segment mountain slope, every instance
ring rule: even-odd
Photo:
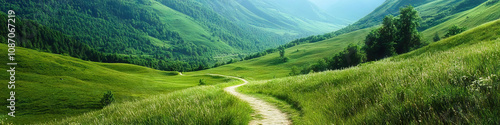
[[[381,5],[385,0],[309,0],[314,3],[318,6],[318,7],[322,9],[327,13],[336,17],[341,18],[347,19],[353,22],[354,22],[362,18],[371,12],[377,7]]]
[[[400,0],[387,0],[380,6],[372,12],[358,21],[351,26],[356,29],[361,29],[374,26],[379,24],[385,16],[390,14],[395,16],[399,15],[399,8],[403,6],[411,5],[415,7],[416,10],[420,12],[420,16],[422,17],[423,21],[419,30],[424,30],[434,26],[450,19],[450,16],[475,7],[488,0],[414,0],[410,1]]]
[[[288,111],[292,110],[292,114],[296,114],[293,120],[294,124],[437,124],[495,124],[499,122],[500,108],[500,79],[499,75],[500,59],[500,20],[496,20],[467,31],[459,35],[451,37],[405,54],[366,64],[342,70],[338,70],[257,82],[252,82],[241,90],[250,93],[273,96],[290,104]]]
[[[215,57],[254,52],[282,44],[286,41],[303,36],[326,32],[337,29],[343,26],[343,22],[328,21],[332,18],[324,18],[318,19],[322,14],[314,10],[314,5],[303,9],[309,12],[301,15],[317,15],[313,17],[296,16],[288,11],[284,12],[272,11],[260,8],[255,9],[265,13],[261,15],[241,4],[237,0],[223,1],[169,0],[114,0],[66,1],[59,3],[52,1],[32,1],[9,1],[0,9],[5,10],[12,9],[18,11],[20,18],[34,20],[41,24],[71,36],[80,41],[101,52],[138,56],[149,56],[164,60],[179,60],[188,61],[194,64],[202,62],[206,65],[216,62]],[[274,21],[265,17],[277,17]],[[258,3],[260,0],[254,0],[252,4]],[[317,28],[323,30],[310,30]],[[253,25],[248,22],[255,22]],[[282,6],[281,8],[290,9]],[[260,6],[265,4],[254,5]],[[227,8],[220,7],[227,6]]]
[[[312,43],[301,44],[285,49],[285,56],[291,60],[285,63],[279,60],[279,55],[277,52],[261,57],[215,68],[199,72],[213,73],[215,72],[227,75],[249,77],[255,79],[269,79],[279,77],[284,77],[289,75],[292,66],[297,66],[298,68],[309,65],[316,62],[320,59],[331,57],[341,51],[350,44],[354,44],[363,45],[366,36],[375,26],[359,30],[349,29],[355,26],[362,26],[360,25],[351,25],[344,29],[336,32],[343,32],[353,30],[352,32],[345,33],[329,39]],[[444,32],[452,25],[457,25],[461,26],[474,27],[493,20],[500,18],[500,9],[499,9],[500,2],[496,1],[489,1],[476,6],[468,10],[444,17],[445,21],[440,24],[426,30],[422,32],[425,40],[429,41],[437,31],[441,36],[444,36]],[[428,11],[420,12],[420,16],[430,16],[438,13],[441,11]],[[397,8],[391,6],[395,4],[386,3],[378,8]],[[444,3],[434,5],[441,7],[445,3],[456,3],[463,0],[455,0],[455,2],[443,1]],[[418,6],[415,8],[435,8],[428,3],[424,6]],[[373,17],[376,15],[370,15],[366,17]],[[383,6],[385,5],[392,5],[389,7]]]

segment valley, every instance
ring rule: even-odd
[[[21,2],[9,2],[1,9],[12,8],[19,10],[20,29],[16,29],[25,43],[16,48],[16,117],[8,116],[9,108],[1,108],[0,124],[224,124],[498,124],[500,88],[500,50],[500,2],[496,0],[423,0],[417,1],[387,0],[356,22],[330,15],[334,13],[323,10],[313,2],[306,0],[299,0],[287,3],[282,1],[242,0],[121,0],[113,1],[70,2],[59,5],[41,3],[37,1]],[[333,60],[353,46],[366,55],[371,53],[366,53],[367,36],[388,26],[384,17],[394,15],[394,27],[399,28],[400,11],[411,4],[421,19],[415,30],[424,45],[407,52],[341,68],[322,71],[313,70],[314,66],[324,65],[321,60]],[[6,30],[1,31],[0,58],[7,59],[9,46],[5,43]],[[8,87],[0,87],[0,98],[9,98]],[[9,72],[0,74],[2,83],[9,83]],[[453,26],[465,29],[449,36]],[[60,20],[47,16],[52,14],[60,16]],[[104,28],[102,31],[91,31],[94,27]],[[1,69],[8,69],[9,65],[0,65]],[[2,12],[0,24],[6,18]],[[5,101],[0,104],[7,106],[9,102]],[[107,104],[104,100],[114,100]],[[41,4],[47,9],[40,9]]]

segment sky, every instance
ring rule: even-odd
[[[359,19],[363,17],[371,12],[383,3],[386,0],[308,0],[315,4],[321,9],[333,16],[346,19],[353,21],[357,21]]]

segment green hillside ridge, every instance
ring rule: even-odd
[[[277,52],[257,58],[241,61],[202,71],[180,73],[173,71],[162,71],[130,64],[90,62],[67,56],[47,53],[20,47],[16,48],[17,69],[16,98],[17,118],[11,118],[4,114],[0,115],[0,124],[10,123],[23,124],[43,123],[48,124],[227,124],[248,124],[252,111],[249,105],[223,91],[224,87],[241,83],[227,78],[205,74],[220,74],[241,77],[251,81],[250,85],[242,87],[240,91],[260,97],[276,104],[285,111],[289,113],[294,124],[433,124],[490,124],[499,123],[500,71],[499,55],[500,39],[500,2],[496,0],[481,1],[461,0],[432,0],[413,1],[389,0],[364,19],[374,19],[366,22],[361,21],[337,32],[326,34],[326,40],[305,42],[286,49],[284,55],[290,59],[284,63]],[[85,41],[100,51],[125,55],[153,57],[175,55],[172,59],[191,60],[204,63],[237,57],[242,50],[248,52],[276,45],[275,37],[295,35],[300,35],[277,27],[284,27],[289,24],[268,24],[264,25],[252,24],[248,27],[221,16],[219,10],[202,6],[206,4],[227,4],[217,0],[205,3],[194,0],[121,0],[102,2],[103,6],[108,4],[119,9],[131,9],[146,15],[145,20],[135,20],[139,17],[129,17],[129,11],[118,12],[108,8],[109,13],[92,10],[80,9],[92,4],[85,3],[60,7],[70,11],[60,11],[50,10],[61,6],[49,7],[39,13],[37,9],[22,10],[34,15],[25,15],[45,20],[37,20],[42,24],[57,22],[46,13],[58,15],[76,15],[61,18],[63,19],[91,20],[102,24],[93,25],[107,30],[94,32],[117,33],[109,37],[99,36],[91,38],[86,35],[78,37],[79,32],[65,33],[77,40]],[[408,53],[345,69],[288,77],[292,66],[302,67],[310,65],[322,58],[331,57],[341,51],[350,44],[362,45],[367,34],[377,26],[386,12],[380,11],[385,8],[389,13],[410,3],[415,6],[424,20],[422,34],[429,42],[437,32],[442,37],[450,26],[457,25],[471,29],[461,34],[432,43],[427,46]],[[245,10],[233,17],[246,17],[245,21],[270,22],[264,17],[249,10]],[[75,23],[74,27],[68,27],[64,24],[53,23],[52,29],[72,30],[76,27],[83,27],[81,32],[91,32],[91,28],[84,28],[89,22],[61,22],[71,24]],[[106,91],[112,91],[117,101],[105,108],[98,102]],[[29,4],[18,2],[1,8],[35,6],[42,6],[43,4]],[[250,39],[271,40],[266,46]],[[302,26],[312,22],[302,20],[293,20]],[[128,43],[121,42],[140,38],[147,40]],[[7,46],[0,43],[0,51],[6,52]],[[112,22],[118,18],[127,18],[122,22]],[[176,37],[162,37],[163,32]],[[285,18],[295,18],[285,14],[278,14]],[[460,6],[468,2],[476,3],[469,6]],[[324,24],[313,24],[305,27],[314,27]],[[131,38],[118,36],[134,34]],[[99,40],[117,40],[108,43]],[[241,30],[246,31],[239,34],[232,34]],[[2,69],[7,69],[7,65],[0,65]],[[0,74],[3,79],[9,74]],[[0,88],[0,91],[8,91],[7,88]],[[148,29],[159,25],[159,29]],[[205,81],[206,85],[200,85],[200,81]],[[212,16],[221,18],[207,19]],[[7,58],[5,53],[0,58]],[[0,78],[0,82],[8,82]],[[0,98],[8,98],[6,94]],[[4,101],[1,105],[9,105]],[[8,112],[8,108],[0,111]]]
[[[459,35],[448,38],[408,53],[378,61],[342,70],[337,70],[265,81],[255,81],[239,89],[245,93],[268,95],[287,102],[292,107],[284,110],[296,115],[291,117],[294,124],[420,124],[494,124],[500,122],[499,116],[500,94],[500,61],[500,50],[500,20],[496,20],[465,32]]]
[[[316,62],[320,59],[331,57],[341,51],[350,44],[354,44],[363,45],[366,35],[373,29],[378,27],[376,26],[347,33],[322,41],[311,43],[302,44],[289,48],[285,50],[286,54],[285,55],[290,58],[290,61],[284,63],[279,60],[279,54],[276,52],[262,57],[226,65],[211,69],[195,72],[208,73],[218,73],[226,75],[241,76],[251,80],[253,79],[258,80],[285,77],[289,75],[292,66],[302,67],[307,66]],[[490,2],[485,2],[472,9],[449,16],[447,21],[421,32],[425,41],[430,42],[437,31],[442,37],[449,28],[454,25],[469,27],[474,27],[493,20],[500,18],[500,6],[500,2],[496,1],[488,1]],[[431,11],[429,11],[424,15],[421,11],[419,14],[423,16],[429,15]]]
[[[85,61],[68,56],[46,53],[20,47],[16,47],[16,60],[18,64],[16,67],[16,104],[17,110],[15,118],[7,118],[6,114],[0,115],[2,119],[18,124],[33,123],[48,121],[54,119],[59,119],[101,109],[100,99],[106,91],[112,91],[116,99],[116,103],[121,103],[148,98],[154,95],[161,95],[188,88],[198,86],[200,79],[204,79],[205,83],[209,85],[230,81],[230,79],[205,75],[180,76],[178,72],[173,72],[161,71],[139,66],[127,64],[113,64]],[[0,44],[0,51],[7,52],[7,44]],[[4,78],[8,78],[9,73],[1,73],[0,77]],[[10,92],[7,87],[1,87],[0,91],[5,92]],[[0,98],[8,98],[9,94],[1,94]],[[8,69],[8,65],[1,65],[0,68],[4,69]],[[7,58],[7,54],[1,54],[0,58]],[[8,83],[7,79],[1,79],[0,82]],[[9,105],[8,101],[0,103],[3,105]],[[1,112],[7,112],[8,108],[3,108]]]
[[[250,114],[252,110],[248,104],[243,102],[235,97],[223,91],[223,88],[231,85],[240,84],[242,83],[239,81],[233,81],[227,83],[215,85],[195,87],[170,93],[155,96],[142,100],[110,105],[101,110],[87,113],[77,116],[45,123],[43,124],[59,124],[63,125],[68,124],[209,124],[246,125],[251,119]]]
[[[212,57],[239,54],[245,54],[262,50],[283,44],[287,41],[304,36],[332,31],[344,26],[344,22],[318,20],[313,17],[302,18],[286,12],[268,11],[270,9],[258,9],[273,17],[279,17],[277,22],[287,22],[280,24],[274,24],[273,20],[262,19],[262,15],[258,15],[252,12],[248,11],[235,0],[228,1],[237,5],[226,4],[222,1],[171,0],[116,0],[66,1],[61,3],[29,0],[30,1],[8,1],[0,8],[4,10],[16,10],[20,18],[33,20],[45,26],[71,36],[77,40],[86,43],[92,48],[104,53],[140,56],[151,56],[161,60],[177,60],[186,61],[193,65],[197,65],[201,63],[207,67],[218,61],[227,61],[227,58],[214,58]],[[236,8],[218,8],[209,4],[216,3]],[[219,10],[230,11],[235,15],[222,15]],[[318,11],[311,11],[312,15],[320,15]],[[312,6],[303,10],[314,9]],[[250,16],[246,18],[239,18],[243,16]],[[237,17],[241,20],[233,20]]]

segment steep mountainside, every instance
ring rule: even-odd
[[[376,8],[382,4],[382,3],[387,0],[309,0],[314,3],[320,8],[326,12],[330,15],[340,18],[342,18],[350,20],[350,21],[354,22],[362,18],[371,12]]]
[[[280,5],[283,1],[276,1],[271,4],[261,0],[248,1],[224,0],[207,1],[199,0],[103,0],[77,1],[40,1],[31,0],[27,1],[9,1],[0,9],[5,10],[13,9],[19,13],[18,17],[34,20],[41,24],[71,36],[80,41],[101,52],[141,56],[149,56],[161,59],[178,60],[202,62],[214,62],[214,57],[218,57],[258,51],[270,47],[282,44],[289,40],[307,35],[322,33],[341,28],[346,23],[341,20],[332,21],[332,17],[323,16],[314,6],[307,6],[299,10],[304,13],[297,15],[292,11],[295,6],[281,6],[280,10],[272,11],[268,8],[259,8],[264,5],[269,6]],[[301,3],[312,5],[305,0]]]
[[[410,5],[415,6],[416,10],[420,12],[420,16],[422,17],[423,21],[421,26],[418,30],[424,30],[431,27],[441,23],[450,19],[449,16],[458,13],[471,9],[475,7],[488,0],[410,0],[387,0],[380,6],[371,13],[352,25],[353,26],[348,28],[361,29],[374,26],[379,24],[386,15],[390,14],[396,16],[398,15],[399,8],[403,6]]]
[[[243,61],[199,72],[211,73],[216,72],[223,72],[224,75],[234,75],[253,78],[254,79],[268,79],[278,77],[284,77],[289,75],[292,66],[300,67],[309,65],[316,62],[320,59],[331,57],[341,51],[350,44],[362,44],[369,32],[375,27],[373,26],[359,30],[352,29],[352,27],[362,25],[351,25],[348,28],[329,34],[305,38],[296,43],[292,42],[295,46],[285,49],[285,56],[289,58],[289,62],[282,62],[279,58],[280,56],[278,52],[273,53],[257,58]],[[442,37],[449,28],[454,25],[469,27],[475,27],[484,23],[500,18],[500,2],[496,0],[490,0],[467,10],[451,15],[444,17],[445,21],[433,27],[423,31],[422,32],[425,41],[430,41],[436,32]],[[447,4],[437,4],[434,6],[431,4],[424,4],[427,6],[418,6],[417,9],[432,8],[438,8],[443,6],[447,6]],[[420,16],[430,16],[430,17],[441,12],[439,11],[420,11]],[[448,3],[455,3],[463,0],[455,0],[455,2],[445,2]],[[385,5],[378,8],[388,8]],[[315,40],[321,38],[326,40]],[[353,32],[344,33],[343,32],[352,31]],[[456,8],[450,5],[449,7]],[[330,36],[333,38],[328,38]]]

